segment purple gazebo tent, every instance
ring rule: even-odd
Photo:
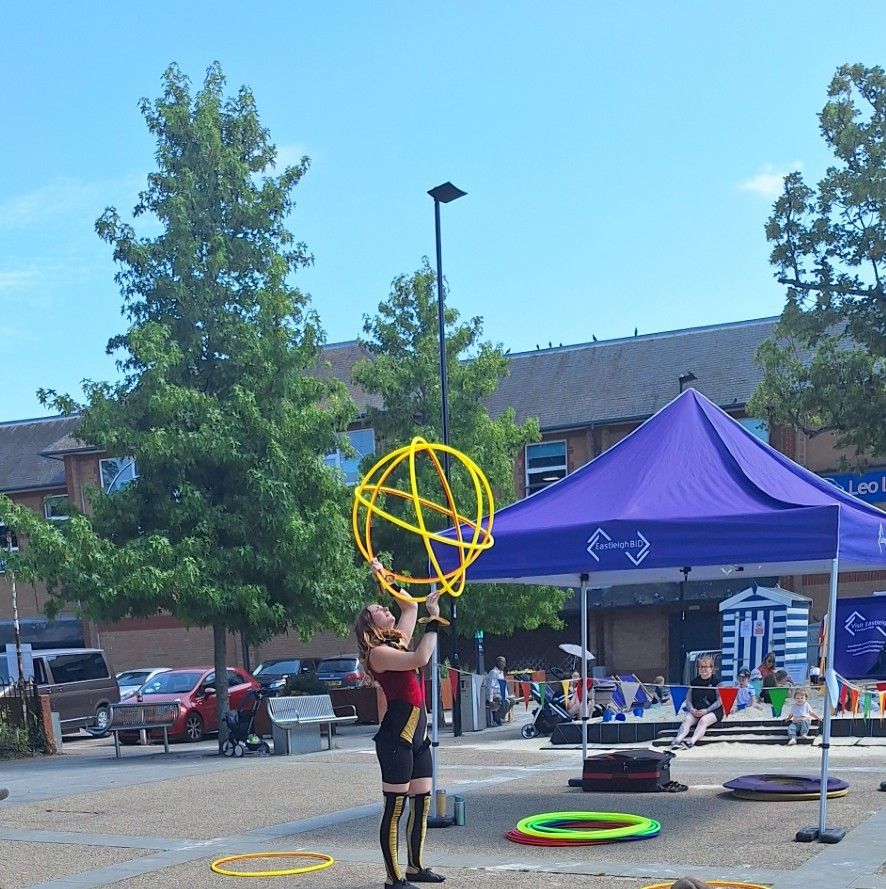
[[[833,651],[838,571],[886,569],[886,514],[838,489],[767,445],[694,389],[687,390],[609,450],[555,484],[496,512],[493,531],[496,544],[470,567],[468,577],[471,582],[507,582],[580,587],[583,647],[587,648],[587,589],[639,583],[718,579],[736,573],[748,578],[778,574],[830,573],[827,693],[822,739],[822,786],[826,786],[832,702],[836,697]],[[455,566],[456,553],[444,544],[434,544],[443,568]],[[822,794],[819,830],[825,830],[827,798]],[[587,712],[583,713],[583,757],[587,751]]]

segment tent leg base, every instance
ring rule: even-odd
[[[569,778],[568,781],[568,786],[574,788],[580,788],[583,786],[583,782],[581,778]]]
[[[886,792],[886,781],[882,781],[879,786],[879,790],[883,792]]]
[[[447,828],[454,825],[454,818],[448,817],[442,817],[432,816],[427,819],[427,828]]]
[[[834,827],[828,827],[821,832],[817,827],[805,827],[796,833],[795,841],[807,843],[817,841],[828,844],[835,844],[840,842],[844,838],[846,833],[845,829]]]

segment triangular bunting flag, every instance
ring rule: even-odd
[[[853,717],[857,716],[859,696],[858,690],[854,689],[850,689],[849,695],[850,701],[850,707]]]
[[[458,682],[458,671],[450,666],[448,673],[453,702],[455,702],[457,696]]]
[[[848,697],[849,691],[847,687],[844,683],[839,683],[839,694],[838,699],[841,711],[845,711]]]
[[[507,701],[508,696],[507,691],[507,680],[503,679],[498,680],[500,694],[500,698],[503,704]]]
[[[720,687],[718,691],[724,710],[724,714],[728,716],[731,712],[737,698],[738,689],[734,687]]]
[[[867,691],[864,693],[863,708],[863,716],[865,721],[869,720],[871,710],[872,696],[871,692]]]
[[[788,696],[788,689],[783,687],[774,687],[768,689],[768,693],[772,707],[773,716],[777,718],[781,716],[783,708]]]
[[[884,710],[886,710],[886,692],[879,692],[879,699],[880,719],[881,725],[884,717]]]
[[[678,686],[672,685],[670,688],[670,692],[675,712],[678,715],[683,705],[686,700],[689,689],[685,686]]]
[[[528,711],[530,700],[531,689],[530,682],[525,681],[521,683],[524,702],[525,708]]]
[[[563,678],[562,684],[564,699],[566,699],[569,697],[569,693],[570,681]]]
[[[640,687],[640,683],[635,681],[621,681],[621,687],[625,701],[625,707],[632,710],[636,696]]]
[[[546,682],[540,681],[538,684],[539,692],[539,696],[541,704],[544,705],[546,698]]]

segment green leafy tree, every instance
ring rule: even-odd
[[[23,576],[46,578],[52,597],[50,610],[77,601],[88,615],[111,620],[168,611],[189,625],[213,627],[219,717],[227,710],[226,633],[239,629],[255,643],[291,627],[305,637],[321,629],[344,630],[363,595],[348,526],[349,495],[337,473],[323,464],[355,410],[342,383],[315,375],[323,334],[306,296],[290,283],[291,275],[311,258],[285,226],[294,188],[308,168],[308,159],[271,176],[276,154],[248,88],[225,100],[223,75],[217,63],[208,70],[202,89],[191,96],[187,79],[174,65],[165,72],[163,97],[140,106],[157,146],[157,170],[150,175],[133,213],[160,221],[160,234],[142,238],[110,207],[95,224],[100,237],[113,246],[129,329],[109,342],[108,352],[120,352],[122,379],[116,383],[85,382],[86,404],[43,391],[43,401],[83,415],[77,436],[111,455],[135,457],[139,478],[110,497],[93,491],[91,516],[73,516],[63,529],[5,504],[10,523],[29,537],[17,567]]]
[[[364,319],[364,338],[359,342],[372,356],[354,365],[353,380],[369,393],[380,395],[384,407],[367,409],[367,418],[375,433],[378,456],[408,443],[416,434],[432,442],[442,442],[438,314],[435,275],[426,258],[414,274],[395,277],[388,299],[379,305],[376,317]],[[458,311],[447,305],[445,311],[450,445],[471,457],[481,468],[491,484],[498,507],[514,501],[514,460],[525,444],[540,439],[538,422],[533,418],[518,426],[512,408],[492,419],[483,404],[508,372],[508,360],[501,348],[482,340],[482,320],[477,317],[460,323]],[[561,589],[507,585],[473,584],[458,601],[458,633],[471,636],[476,630],[505,635],[519,628],[533,629],[543,624],[560,626],[559,612],[567,594]],[[379,520],[373,526],[375,548],[390,554],[398,570],[413,576],[427,576],[427,556],[420,538]],[[461,515],[471,515],[476,496],[468,475],[456,460],[452,462],[452,491]],[[420,462],[420,492],[441,503],[439,477],[429,461]],[[412,522],[412,504],[390,496],[384,508]],[[437,515],[433,530],[447,527],[446,518]],[[362,465],[368,470],[372,457]]]
[[[821,133],[836,159],[814,190],[804,182],[800,172],[788,175],[765,232],[773,247],[770,260],[779,282],[787,286],[787,300],[773,339],[761,345],[757,357],[765,375],[750,404],[750,411],[777,423],[794,425],[810,436],[833,431],[837,444],[855,452],[863,460],[868,454],[886,454],[886,294],[883,275],[886,270],[886,75],[881,67],[840,66],[828,89],[828,100],[819,116]]]

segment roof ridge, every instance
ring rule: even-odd
[[[46,422],[56,420],[75,419],[79,419],[79,414],[62,414],[43,417],[19,419],[13,420],[4,420],[0,421],[0,427],[4,427]]]
[[[780,316],[766,317],[691,327],[609,339],[563,345],[552,347],[509,353],[509,357],[547,353],[563,352],[585,348],[619,344],[641,340],[654,340],[692,333],[752,326],[770,322],[777,322]]]

